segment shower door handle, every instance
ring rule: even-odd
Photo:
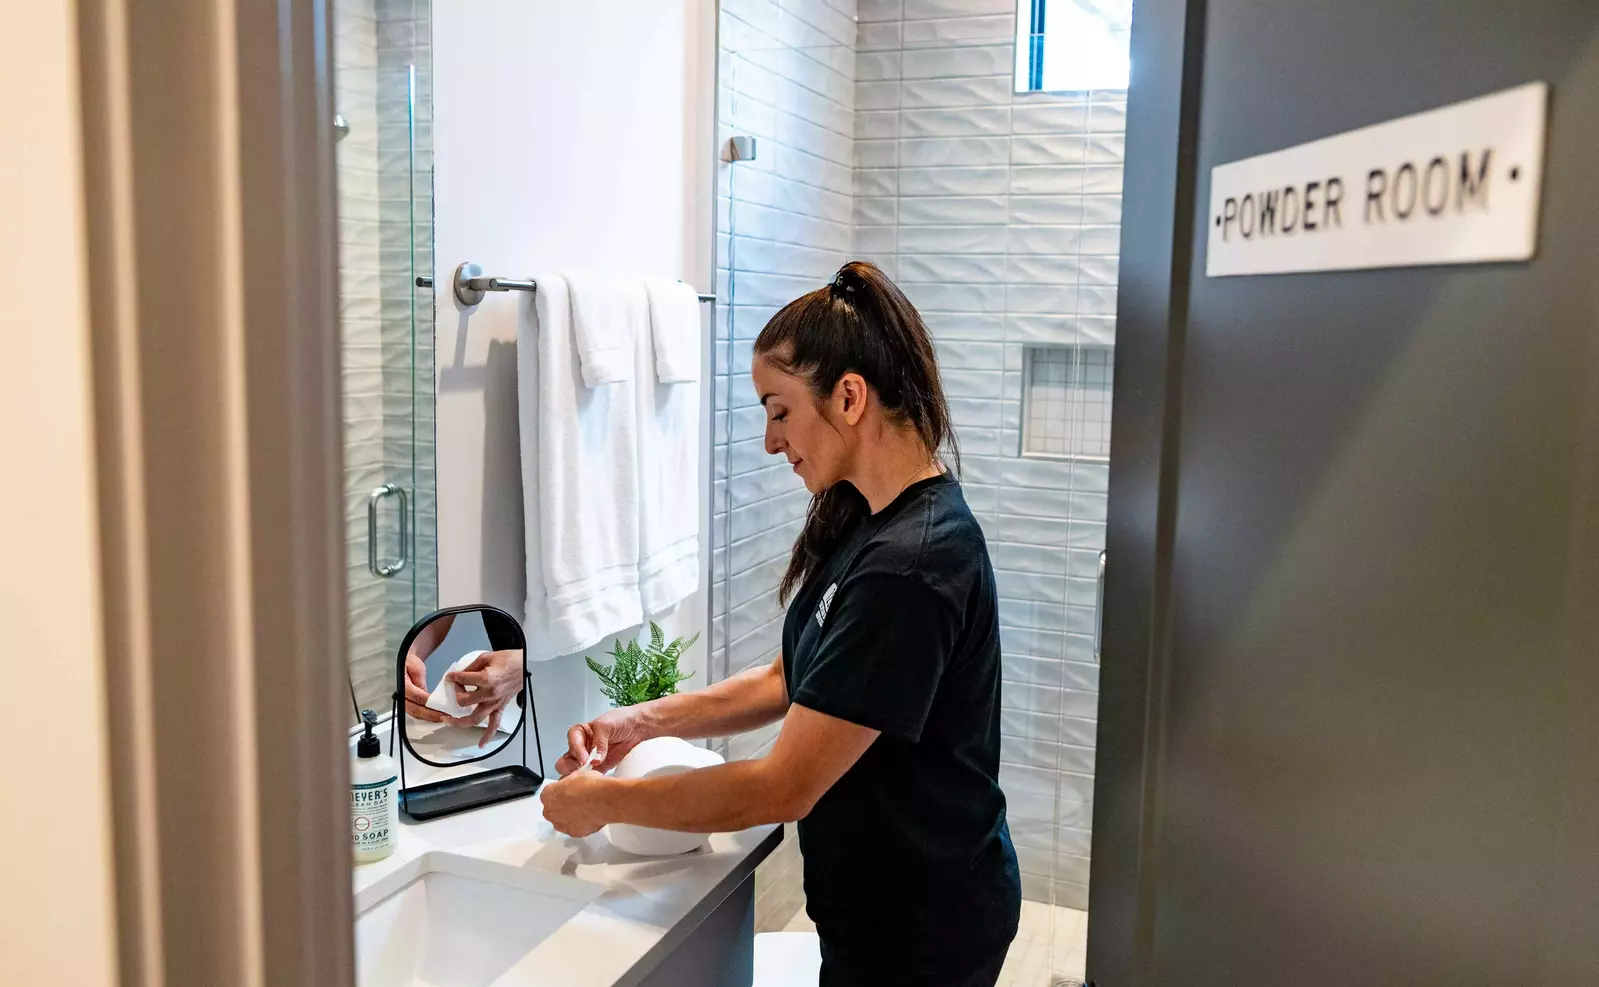
[[[1093,650],[1093,657],[1096,663],[1100,661],[1102,649],[1102,633],[1106,567],[1106,552],[1102,550],[1099,554],[1098,565]]]
[[[391,578],[404,570],[408,562],[409,532],[409,512],[408,497],[404,489],[394,483],[387,483],[374,489],[369,496],[367,509],[369,571],[381,578]],[[380,562],[378,556],[378,509],[380,502],[390,496],[399,497],[399,550],[397,558],[391,562]]]

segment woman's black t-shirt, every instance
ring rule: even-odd
[[[922,964],[935,979],[989,958],[1014,936],[1020,900],[1019,876],[1005,821],[1005,800],[999,785],[1001,661],[995,581],[982,531],[966,505],[959,483],[946,474],[912,484],[881,512],[861,519],[808,580],[789,608],[783,634],[784,669],[791,702],[882,732],[880,737],[798,824],[809,912],[823,938],[824,956],[856,970],[879,963],[909,984]]]

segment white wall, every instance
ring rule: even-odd
[[[28,96],[0,101],[0,267],[12,281],[0,319],[0,457],[11,480],[0,487],[0,545],[5,545],[5,564],[0,566],[0,627],[5,627],[0,670],[7,682],[40,685],[68,702],[18,700],[6,708],[9,735],[32,740],[37,755],[12,758],[0,789],[0,845],[7,848],[0,898],[0,980],[17,984],[114,985],[117,981],[100,599],[88,323],[75,6],[45,3],[10,8],[0,52],[0,91]]]
[[[581,267],[678,277],[708,291],[711,274],[712,113],[713,0],[618,0],[600,5],[554,0],[438,0],[434,5],[434,138],[435,174],[438,553],[440,605],[487,602],[521,616],[526,602],[516,406],[515,349],[518,321],[530,316],[530,299],[520,294],[491,295],[474,310],[463,311],[446,285],[457,263],[472,259],[493,275],[524,277],[546,268]],[[559,658],[534,668],[547,760],[553,760],[569,723],[604,708],[590,674],[576,658]],[[707,601],[698,593],[663,622],[671,634],[703,632]],[[709,467],[705,449],[699,476]],[[703,658],[704,643],[690,655]]]

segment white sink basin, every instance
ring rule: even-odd
[[[357,982],[361,987],[488,987],[603,892],[600,886],[572,878],[433,851],[385,881],[365,890],[357,899],[356,938]]]

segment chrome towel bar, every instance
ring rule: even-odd
[[[538,284],[534,280],[484,276],[480,265],[470,262],[464,262],[455,269],[453,281],[455,295],[462,305],[470,307],[479,304],[489,292],[522,291],[535,292]],[[417,287],[432,287],[432,277],[418,276],[416,280]],[[703,303],[714,302],[716,298],[715,294],[697,293],[698,300]]]

